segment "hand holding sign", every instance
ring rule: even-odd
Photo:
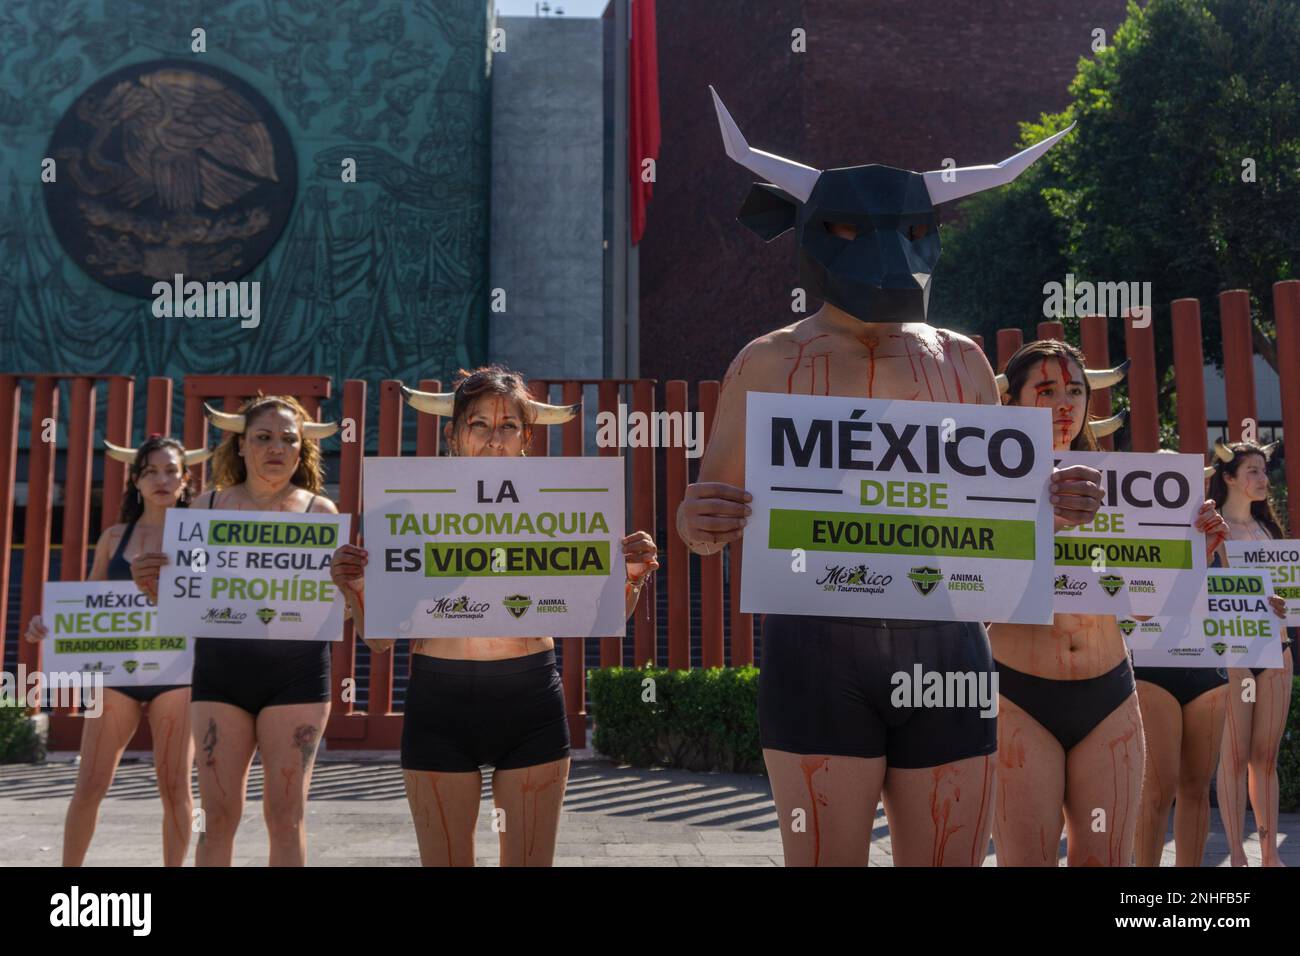
[[[1207,561],[1227,538],[1229,533],[1229,528],[1226,521],[1218,511],[1217,506],[1213,500],[1206,500],[1199,511],[1194,526],[1197,531],[1203,532],[1206,536],[1206,545]]]
[[[702,482],[689,485],[677,513],[677,532],[690,549],[702,553],[715,553],[728,543],[740,539],[752,510],[749,506],[753,496],[741,488],[718,482]]]
[[[1054,469],[1051,477],[1050,498],[1054,511],[1056,530],[1090,522],[1102,503],[1101,473],[1097,469],[1082,465]]]
[[[162,567],[169,563],[168,555],[161,552],[140,553],[131,564],[132,578],[141,591],[156,602],[158,595],[158,583]]]

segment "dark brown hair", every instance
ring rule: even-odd
[[[499,395],[513,400],[518,406],[522,424],[523,444],[526,449],[531,441],[535,416],[530,402],[532,398],[522,375],[497,364],[487,365],[471,370],[459,369],[452,386],[455,394],[450,426],[454,436],[463,424],[470,408],[479,398],[488,395]]]
[[[1242,441],[1225,445],[1234,453],[1232,461],[1225,463],[1212,453],[1214,470],[1210,478],[1208,494],[1221,512],[1226,502],[1229,493],[1224,475],[1235,476],[1248,457],[1256,454],[1263,459],[1267,474],[1268,457],[1258,443]],[[1285,538],[1270,496],[1261,501],[1251,501],[1250,513],[1268,532],[1275,539]]]
[[[315,494],[321,494],[324,488],[323,469],[318,440],[302,438],[302,423],[310,419],[306,409],[292,396],[259,396],[244,402],[237,411],[245,416],[245,432],[251,429],[255,416],[271,408],[283,408],[293,414],[297,420],[301,442],[298,466],[290,480],[293,485]],[[239,454],[243,434],[228,431],[214,454],[212,474],[214,488],[221,490],[243,483],[248,477],[244,459]]]
[[[1053,358],[1071,360],[1078,365],[1083,379],[1085,396],[1083,425],[1071,442],[1070,451],[1096,451],[1099,447],[1092,431],[1089,418],[1091,387],[1087,380],[1085,358],[1079,349],[1067,343],[1052,339],[1041,339],[1026,344],[1016,351],[1007,364],[1005,371],[1009,384],[1008,393],[1008,404],[1019,405],[1019,396],[1037,362]]]
[[[182,443],[174,438],[151,434],[145,442],[138,447],[135,459],[130,465],[128,473],[131,489],[123,496],[119,512],[118,522],[129,523],[137,520],[144,513],[143,501],[136,483],[148,463],[149,456],[156,451],[165,448],[175,450],[180,463],[182,482],[182,493],[176,505],[180,507],[187,507],[192,499],[194,483],[192,474],[185,462],[185,449]]]

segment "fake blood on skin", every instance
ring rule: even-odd
[[[787,393],[793,393],[793,379],[802,362],[805,349],[808,345],[820,338],[828,337],[828,333],[821,333],[801,342],[796,340],[794,344],[798,347],[797,353],[793,360],[792,366],[789,373],[787,381]]]
[[[935,842],[932,865],[943,866],[943,858],[949,837],[964,827],[960,824],[950,829],[948,825],[953,800],[960,801],[960,787],[954,788],[954,797],[943,799],[941,808],[939,801],[939,790],[943,776],[947,774],[956,774],[956,767],[937,767],[932,770],[933,780],[930,810],[935,829]]]
[[[829,774],[828,757],[805,757],[801,759],[801,766],[805,779],[811,805],[814,842],[813,866],[818,866],[820,857],[820,838],[818,805],[826,803],[826,798],[818,795],[815,791],[812,780],[813,774],[824,768]]]

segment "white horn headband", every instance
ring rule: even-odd
[[[133,448],[117,446],[105,440],[106,453],[110,458],[133,466],[138,454],[138,448]],[[204,462],[214,453],[215,449],[200,448],[191,450],[185,449],[183,455],[183,462],[187,466]]]
[[[1106,437],[1119,430],[1123,425],[1127,417],[1127,412],[1122,410],[1118,413],[1107,418],[1090,420],[1089,424],[1095,437]]]
[[[446,417],[451,417],[453,413],[455,392],[432,393],[415,390],[401,384],[401,391],[408,404],[420,411],[430,414]],[[534,415],[533,424],[542,425],[563,424],[573,419],[581,412],[581,402],[570,405],[551,405],[528,399],[528,405]]]
[[[205,402],[204,406],[207,416],[214,426],[225,431],[242,434],[246,427],[246,415],[238,413],[228,413],[216,410]],[[322,423],[309,421],[304,421],[302,427],[302,435],[304,439],[320,440],[334,435],[340,429],[337,422]]]
[[[1109,388],[1123,380],[1131,364],[1131,359],[1126,359],[1122,364],[1109,369],[1098,370],[1084,369],[1085,376],[1091,389],[1096,390]],[[995,378],[1000,394],[1006,394],[1009,388],[1009,379],[1005,373],[998,373]]]

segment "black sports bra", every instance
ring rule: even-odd
[[[107,573],[107,580],[121,580],[125,581],[132,580],[131,564],[125,559],[124,552],[136,526],[136,521],[132,520],[127,526],[121,536],[118,544],[108,564]]]

